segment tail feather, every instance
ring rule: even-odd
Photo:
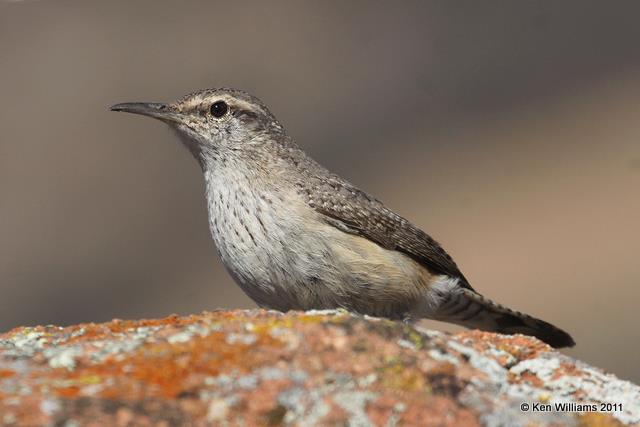
[[[575,346],[575,342],[569,334],[561,329],[551,324],[523,313],[512,310],[489,299],[469,289],[459,289],[450,293],[440,304],[433,318],[469,327],[494,332],[509,334],[519,333],[534,336],[555,348]]]

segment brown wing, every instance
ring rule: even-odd
[[[379,201],[335,175],[320,177],[311,175],[307,181],[300,185],[310,205],[325,216],[327,222],[344,231],[364,237],[387,249],[395,250],[404,253],[427,268],[434,273],[447,275],[459,279],[463,287],[473,290],[453,260],[435,240],[408,221],[387,208]]]

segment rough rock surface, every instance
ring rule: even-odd
[[[535,339],[522,336],[505,336],[474,331],[454,335],[417,329],[402,323],[356,316],[343,312],[278,313],[258,310],[204,313],[200,315],[152,320],[122,321],[66,327],[48,326],[15,329],[0,336],[0,421],[3,425],[118,426],[159,425],[302,425],[392,426],[397,425],[486,426],[618,426],[640,424],[640,388],[559,353]],[[597,411],[521,411],[521,404],[552,404],[558,402],[597,404]],[[623,408],[601,413],[600,403],[618,404]]]

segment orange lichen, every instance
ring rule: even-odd
[[[71,344],[77,342],[83,342],[89,340],[96,340],[113,339],[114,334],[121,334],[136,328],[145,327],[165,327],[172,326],[178,328],[198,321],[197,316],[179,317],[176,315],[171,315],[165,318],[157,319],[125,320],[115,319],[109,322],[100,324],[90,323],[80,324],[64,328],[61,332],[70,336],[62,342],[65,344]]]
[[[279,348],[283,344],[266,333],[254,332],[257,340],[250,345],[243,345],[238,343],[228,344],[225,333],[213,332],[205,336],[194,336],[184,343],[172,343],[161,341],[149,343],[129,354],[108,357],[104,362],[98,365],[80,365],[70,373],[60,368],[51,372],[57,377],[79,380],[86,377],[98,378],[102,377],[114,380],[113,386],[105,385],[98,395],[105,397],[112,397],[126,395],[132,397],[143,393],[147,396],[174,397],[184,390],[184,384],[187,378],[194,375],[211,376],[217,375],[222,371],[233,369],[244,371],[258,362],[267,348]],[[160,322],[127,322],[125,329],[142,326],[159,325]],[[60,393],[73,394],[72,389],[58,389]],[[176,325],[175,318],[168,318],[166,324]],[[109,330],[119,329],[108,325]],[[194,322],[179,322],[183,325]]]
[[[68,387],[62,387],[54,388],[54,391],[58,396],[68,398],[73,398],[78,396],[81,389],[77,386],[70,386]]]
[[[566,375],[575,376],[582,376],[580,369],[574,365],[565,362],[560,364],[560,366],[554,373],[552,378],[557,379],[561,377]]]
[[[11,370],[4,369],[0,369],[0,378],[6,378],[11,377],[15,375],[15,372]]]
[[[476,330],[466,331],[454,335],[468,345],[472,345],[474,349],[480,352],[484,352],[490,348],[494,348],[514,357],[517,361],[538,357],[542,354],[553,350],[552,348],[543,342],[529,336],[519,335],[499,335],[488,332]],[[509,361],[504,357],[496,357],[496,360],[504,366]]]
[[[544,381],[543,381],[535,374],[528,371],[524,371],[526,372],[521,373],[518,382],[527,382],[537,387],[540,387],[544,385]]]

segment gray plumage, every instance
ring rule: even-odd
[[[342,308],[365,314],[408,320],[431,318],[492,331],[535,335],[555,347],[572,346],[573,341],[567,333],[546,322],[509,309],[484,298],[472,288],[453,260],[434,239],[366,193],[312,160],[289,136],[263,103],[247,93],[232,89],[211,89],[193,93],[171,104],[131,103],[115,105],[112,109],[151,116],[169,123],[200,164],[205,177],[210,230],[223,263],[244,291],[261,306],[280,310]]]

